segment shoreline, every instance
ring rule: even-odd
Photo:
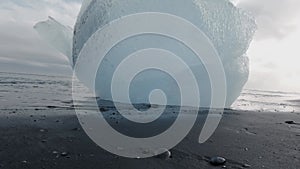
[[[196,124],[189,134],[181,143],[171,150],[172,158],[165,160],[155,158],[141,159],[130,159],[119,157],[103,150],[90,140],[81,127],[75,114],[74,110],[55,109],[33,110],[23,110],[19,109],[12,113],[11,111],[1,110],[0,125],[0,139],[2,144],[0,146],[0,164],[1,168],[13,169],[23,168],[38,169],[42,168],[46,169],[55,168],[73,169],[94,168],[126,168],[130,169],[151,168],[173,168],[171,169],[188,168],[194,169],[201,168],[222,168],[209,165],[208,158],[215,156],[221,156],[227,159],[226,168],[244,168],[243,166],[252,166],[249,168],[295,169],[300,168],[300,147],[299,143],[300,135],[300,125],[296,124],[286,124],[285,121],[292,120],[296,122],[300,122],[300,113],[276,113],[226,110],[222,120],[218,128],[214,134],[206,143],[202,144],[197,143],[197,138],[201,127],[200,123]],[[62,155],[66,151],[66,156]],[[199,119],[203,118],[200,114]]]

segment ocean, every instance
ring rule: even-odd
[[[0,73],[0,101],[1,103],[0,110],[27,109],[42,109],[53,108],[68,109],[72,108],[72,77],[60,76],[37,75],[33,74],[3,73]],[[263,112],[300,112],[300,93],[293,92],[271,91],[266,91],[250,89],[244,89],[240,96],[232,106],[231,109],[236,110]],[[82,103],[87,103],[90,98],[83,96],[82,97]],[[84,87],[82,90],[86,90]]]
[[[250,166],[254,168],[292,169],[299,168],[300,150],[299,144],[300,118],[299,93],[266,91],[245,89],[230,109],[226,109],[222,119],[214,133],[205,143],[199,144],[198,140],[206,115],[200,111],[195,124],[186,137],[177,145],[169,150],[170,158],[161,156],[144,159],[126,158],[110,153],[94,142],[88,135],[89,131],[94,131],[102,138],[107,138],[107,132],[102,128],[88,128],[81,119],[76,117],[72,97],[72,77],[8,73],[0,73],[0,168],[10,169],[14,168],[43,169],[61,168],[68,169],[101,168],[113,169],[120,168],[130,169],[151,168],[164,169],[168,168],[177,169],[183,169],[212,168],[209,160],[217,156],[223,157],[227,160],[225,168],[246,168],[243,166]],[[177,117],[171,105],[167,112],[172,116],[166,116],[158,121],[144,126],[134,125],[119,117],[112,106],[101,105],[101,108],[106,110],[105,115],[107,121],[116,131],[132,137],[145,138],[156,135],[166,130]],[[81,105],[84,111],[99,107],[91,107],[91,98],[83,86],[78,86],[82,94],[75,103]],[[116,140],[122,143],[122,139],[110,139],[109,144],[113,144]],[[125,112],[131,113],[132,109],[124,108]],[[122,152],[122,147],[118,146],[115,150]],[[185,112],[190,112],[190,108],[186,107]],[[154,145],[162,146],[159,142]],[[146,149],[142,145],[139,149]],[[160,107],[155,107],[156,112]],[[185,127],[187,123],[182,123]]]

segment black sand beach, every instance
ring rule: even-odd
[[[115,156],[103,150],[91,141],[81,128],[75,115],[47,117],[53,111],[57,112],[64,111],[69,111],[71,115],[74,110],[59,109],[46,109],[44,110],[15,110],[14,112],[1,110],[1,115],[6,114],[6,116],[2,116],[0,126],[0,160],[1,168],[13,169],[24,168],[32,169],[51,168],[65,169],[122,168],[134,169],[147,168],[151,169],[156,168],[189,168],[193,169],[204,168],[222,168],[223,166],[215,167],[210,165],[208,161],[212,156],[221,156],[227,159],[226,168],[257,168],[280,169],[284,168],[289,169],[296,169],[300,168],[300,147],[299,143],[300,135],[300,124],[286,124],[285,121],[289,120],[300,121],[300,113],[289,114],[248,112],[243,112],[230,110],[226,111],[218,129],[210,140],[203,144],[197,144],[197,138],[199,130],[195,127],[187,138],[172,150],[172,158],[166,160],[157,158],[141,159],[128,159]]]
[[[214,168],[252,168],[259,169],[263,168],[272,169],[300,169],[300,112],[296,111],[285,112],[281,111],[260,111],[226,110],[223,118],[218,128],[212,137],[204,145],[197,142],[203,119],[207,116],[201,112],[198,117],[198,121],[188,136],[177,146],[170,150],[173,158],[165,159],[158,158],[138,159],[122,158],[105,151],[90,140],[81,127],[73,109],[70,95],[69,82],[45,77],[25,78],[19,75],[9,79],[2,74],[1,84],[0,131],[0,168],[9,169],[114,169],[122,168],[129,169],[178,169],[187,168],[191,169]],[[220,156],[227,159],[226,164],[219,166],[213,166],[209,164],[209,159],[215,156]],[[111,112],[115,111],[109,106],[104,108]],[[47,81],[41,80],[35,80],[41,78],[52,79]]]

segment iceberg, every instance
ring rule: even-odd
[[[222,62],[226,76],[227,92],[225,107],[230,107],[240,94],[244,86],[248,79],[249,71],[249,60],[246,53],[256,30],[256,24],[254,18],[244,11],[235,7],[229,0],[119,0],[84,0],[74,28],[74,30],[57,22],[52,17],[47,21],[40,22],[34,27],[42,37],[69,58],[71,66],[74,68],[77,63],[78,59],[82,50],[91,37],[99,30],[103,28],[108,24],[113,21],[129,15],[140,13],[150,12],[165,13],[181,17],[190,22],[202,31],[208,38],[218,53]],[[159,35],[147,34],[127,38],[115,45],[106,55],[104,61],[98,69],[95,84],[91,85],[89,81],[85,77],[90,75],[85,72],[75,72],[80,80],[89,87],[96,86],[94,90],[97,96],[105,100],[114,100],[111,92],[112,80],[115,71],[123,60],[129,55],[137,51],[149,48],[157,48],[167,50],[179,56],[186,63],[193,73],[198,83],[201,103],[200,107],[210,107],[211,101],[211,83],[207,72],[203,63],[195,55],[192,51],[181,43],[171,38]],[[130,99],[131,103],[150,103],[149,94],[157,89],[164,91],[167,101],[165,104],[172,105],[180,105],[180,96],[179,87],[175,80],[167,73],[155,70],[146,70],[136,75],[132,80],[129,91]],[[184,75],[186,70],[180,70],[176,73]],[[87,63],[92,63],[94,60],[83,60]],[[124,85],[120,82],[116,87],[120,86]],[[157,104],[162,103],[158,98]],[[125,29],[120,26],[120,30]],[[122,102],[127,100],[117,100]],[[107,40],[111,37],[107,36]],[[213,62],[210,66],[214,66]]]

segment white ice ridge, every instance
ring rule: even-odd
[[[227,0],[123,0],[84,0],[83,4],[75,25],[73,37],[70,29],[56,22],[52,19],[37,24],[36,28],[42,37],[64,54],[69,57],[73,66],[74,66],[82,49],[91,36],[109,22],[124,16],[137,13],[148,12],[156,12],[172,14],[183,18],[191,22],[204,32],[211,41],[221,58],[225,71],[227,83],[227,95],[226,106],[230,107],[232,103],[236,100],[248,79],[249,71],[249,60],[246,53],[254,35],[256,28],[255,20],[244,11],[235,7],[232,3]],[[172,40],[164,37],[146,35],[129,39],[117,45],[107,56],[106,61],[99,70],[96,82],[99,87],[95,89],[100,98],[111,100],[110,85],[113,71],[124,57],[132,52],[148,47],[169,49],[168,50],[181,56],[191,68],[197,77],[201,94],[201,106],[205,107],[210,105],[209,79],[206,72],[202,64],[198,62],[190,51]],[[169,100],[168,104],[177,104],[178,100],[174,99],[179,96],[173,92],[178,89],[171,79],[166,75],[155,72],[145,72],[146,75],[137,77],[132,86],[132,90],[130,96],[131,101],[137,103],[148,102],[149,91],[155,86],[168,89],[170,93],[166,95]],[[85,62],[93,62],[91,59]],[[148,94],[142,93],[147,91]]]
[[[44,40],[50,44],[56,49],[67,57],[70,62],[70,65],[73,66],[72,51],[72,49],[73,29],[58,22],[53,18],[49,16],[48,20],[46,21],[41,22],[37,23],[34,27],[35,29]]]

